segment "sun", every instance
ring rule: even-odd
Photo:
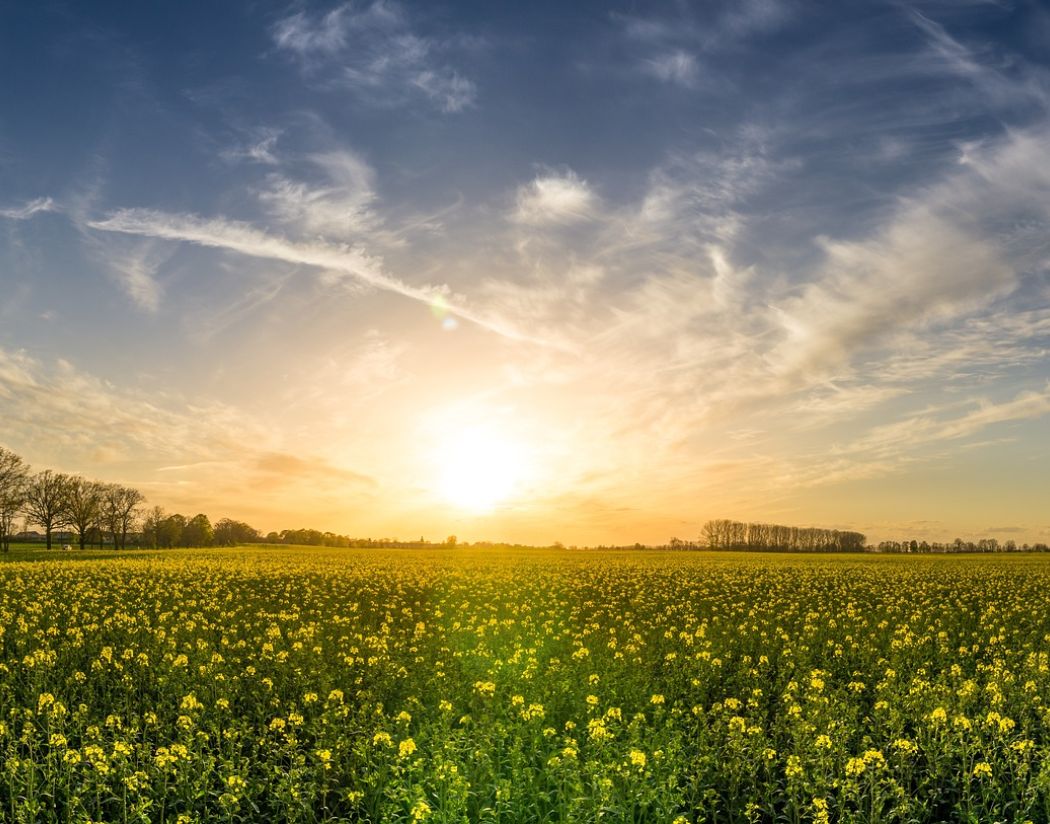
[[[485,427],[471,427],[455,433],[442,442],[438,451],[438,491],[447,502],[463,510],[478,513],[489,512],[513,496],[524,478],[527,464],[525,452],[518,443],[496,431]]]

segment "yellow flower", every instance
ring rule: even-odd
[[[918,751],[918,746],[913,742],[907,739],[899,738],[894,741],[893,744],[894,749],[902,755],[909,756],[916,754]]]
[[[412,738],[407,738],[399,743],[398,754],[400,758],[405,758],[416,752],[417,746]]]
[[[864,752],[863,756],[863,760],[866,766],[877,768],[885,767],[886,763],[883,753],[879,750],[873,749],[869,749]]]

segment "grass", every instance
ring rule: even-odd
[[[772,821],[1050,821],[1050,610],[1050,560],[1046,556],[942,557],[803,556],[708,553],[401,551],[256,547],[224,550],[65,553],[19,547],[0,567],[0,821],[728,822]]]

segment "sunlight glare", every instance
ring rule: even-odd
[[[481,513],[490,511],[516,493],[525,473],[526,461],[524,450],[517,443],[487,428],[474,427],[461,431],[441,445],[439,457],[439,489],[442,496],[450,503],[464,510]]]

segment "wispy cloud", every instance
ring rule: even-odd
[[[986,399],[976,399],[962,415],[946,416],[933,411],[910,415],[889,423],[877,425],[855,440],[832,448],[830,462],[836,467],[834,472],[827,471],[829,463],[817,462],[806,470],[808,477],[807,483],[824,484],[849,476],[870,477],[899,470],[902,466],[929,458],[928,452],[939,444],[972,438],[992,426],[1040,418],[1050,414],[1050,384],[1039,390],[1025,390],[1009,399],[998,402]]]
[[[245,142],[220,150],[220,156],[224,159],[230,161],[238,161],[243,160],[270,166],[277,165],[279,161],[276,152],[277,143],[281,136],[280,130],[263,127],[254,130],[254,134]]]
[[[260,190],[259,199],[268,210],[282,225],[307,235],[322,236],[333,239],[354,239],[375,228],[379,222],[373,206],[376,197],[374,189],[375,173],[361,157],[352,151],[342,149],[307,155],[306,160],[309,165],[323,174],[325,181],[317,186],[293,179],[282,173],[274,173],[268,177],[266,187]]]
[[[1050,72],[1024,64],[1013,64],[1013,77],[1006,70],[1010,63],[993,54],[981,54],[954,38],[942,24],[912,8],[910,15],[915,24],[928,36],[928,51],[915,64],[930,71],[952,74],[968,80],[981,95],[985,104],[999,108],[1005,106],[1036,106],[1045,112],[1050,106]]]
[[[446,113],[459,112],[473,105],[477,95],[477,88],[474,82],[464,77],[456,71],[448,68],[424,69],[415,74],[410,81],[420,89]]]
[[[262,475],[253,485],[270,487],[287,485],[296,481],[314,481],[329,485],[334,482],[344,484],[375,486],[377,481],[371,476],[336,466],[321,458],[306,458],[286,452],[268,452],[260,455],[254,462],[254,467]]]
[[[263,445],[276,442],[273,434],[240,412],[222,404],[191,404],[173,394],[154,391],[148,394],[127,387],[121,388],[82,370],[62,358],[49,363],[23,352],[0,349],[0,397],[4,401],[7,437],[16,437],[46,458],[61,458],[78,466],[90,463],[100,448],[115,460],[151,462],[178,459],[211,460],[238,452],[248,444]]]
[[[143,490],[151,503],[213,512],[217,496],[236,511],[256,507],[255,518],[285,508],[287,495],[309,496],[316,501],[371,493],[378,483],[372,476],[312,454],[298,442],[291,452],[280,429],[238,408],[215,402],[191,402],[173,391],[116,386],[63,360],[47,362],[22,353],[0,349],[0,396],[5,408],[5,445],[15,449],[37,466],[51,466],[133,484]],[[251,488],[256,503],[236,502],[235,489]],[[295,517],[302,517],[302,508],[297,503]]]
[[[789,373],[821,374],[840,367],[859,350],[904,327],[952,318],[981,306],[1015,286],[1015,272],[1000,259],[994,246],[961,230],[922,207],[907,210],[877,238],[862,242],[825,242],[827,260],[825,274],[805,288],[801,296],[784,301],[775,310],[787,336],[775,356],[779,367]]]
[[[800,295],[780,301],[774,310],[787,335],[775,356],[782,369],[808,371],[838,368],[859,350],[901,332],[957,319],[1011,292],[1045,253],[1045,243],[1033,237],[1002,232],[1003,221],[1047,220],[1050,197],[1050,174],[1043,172],[1050,159],[1050,133],[1041,130],[1011,135],[999,143],[968,149],[959,168],[940,182],[904,201],[877,236],[861,241],[823,241],[826,259],[821,275],[805,287]]]
[[[388,104],[415,91],[423,94],[438,108],[447,113],[459,112],[473,105],[477,95],[477,85],[448,63],[445,56],[452,48],[453,40],[417,34],[413,29],[405,11],[399,4],[377,0],[366,7],[347,2],[321,15],[298,12],[280,20],[273,28],[274,41],[278,48],[294,56],[308,74],[323,78],[323,82],[351,89],[376,103]]]
[[[131,250],[126,254],[117,254],[111,249],[106,256],[106,262],[128,297],[142,310],[153,313],[159,309],[162,292],[161,286],[155,277],[159,263],[155,248],[150,243],[137,249]]]
[[[699,70],[696,58],[691,54],[683,50],[677,49],[668,53],[645,59],[643,65],[647,71],[658,79],[688,87],[695,85],[699,75]]]
[[[151,210],[129,209],[115,212],[105,219],[89,221],[87,225],[92,229],[188,242],[201,246],[227,250],[252,257],[278,260],[317,268],[326,273],[353,278],[361,283],[429,305],[439,302],[446,312],[510,339],[545,346],[552,345],[518,330],[507,321],[490,318],[456,303],[447,297],[448,288],[432,286],[413,286],[384,273],[380,260],[354,246],[329,244],[324,242],[298,243],[259,230],[246,223],[219,219],[205,219],[191,215],[170,214]]]
[[[613,19],[617,21],[628,42],[636,45],[641,53],[635,65],[646,75],[687,88],[696,86],[707,57],[721,51],[738,47],[744,40],[767,33],[781,26],[792,17],[795,4],[784,0],[740,0],[725,4],[681,5],[676,14],[669,16],[641,16],[614,14]]]
[[[570,170],[562,173],[550,173],[538,177],[518,190],[513,219],[520,223],[543,226],[573,223],[594,217],[599,200],[587,183]]]
[[[0,209],[0,218],[4,218],[14,220],[25,220],[41,213],[53,212],[58,210],[57,204],[49,197],[41,197],[30,201],[21,207],[12,207],[4,209]]]

